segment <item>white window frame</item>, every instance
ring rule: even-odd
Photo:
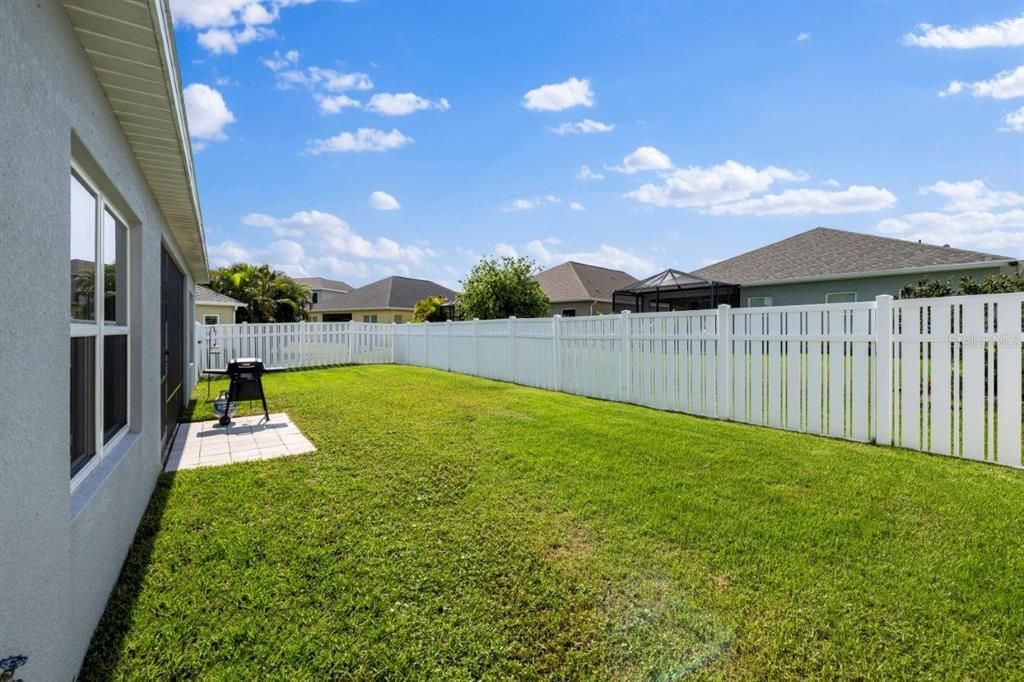
[[[377,315],[363,315],[363,323],[376,323],[377,321]]]
[[[837,303],[844,303],[857,302],[858,300],[857,291],[841,291],[839,292],[827,292],[825,295],[825,303],[832,303],[829,297],[836,296],[847,296],[852,295],[852,301],[837,301]]]
[[[402,324],[403,322],[403,315],[399,314],[395,314],[393,317],[393,320],[395,324]]]
[[[214,313],[203,313],[203,325],[220,325],[220,314]],[[207,318],[211,318],[215,318],[216,321],[212,323],[207,321]]]
[[[767,296],[755,296],[747,298],[747,307],[771,307],[773,304],[773,297],[769,295]],[[760,301],[763,302],[755,306],[751,301]]]
[[[99,184],[78,164],[72,159],[69,175],[77,176],[77,180],[95,196],[94,236],[95,240],[94,303],[94,320],[70,320],[70,338],[92,337],[96,339],[94,346],[94,372],[95,380],[93,396],[95,403],[94,417],[95,453],[70,479],[70,487],[73,492],[129,432],[131,427],[132,381],[131,316],[132,287],[131,282],[131,248],[132,232],[130,224],[99,188]],[[104,336],[125,335],[127,350],[125,379],[126,383],[126,424],[105,443],[103,438]],[[123,280],[125,287],[125,325],[104,325],[105,306],[104,239],[103,219],[105,211],[111,213],[125,228],[125,256]]]

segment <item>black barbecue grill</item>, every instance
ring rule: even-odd
[[[262,404],[265,419],[269,422],[269,413],[262,382],[262,375],[269,372],[280,371],[284,368],[266,368],[260,358],[238,358],[229,363],[226,370],[208,369],[207,374],[226,374],[230,379],[230,385],[226,396],[222,393],[215,403],[215,409],[220,415],[220,425],[229,425],[236,405],[238,401],[259,399]],[[223,404],[223,412],[218,404]]]

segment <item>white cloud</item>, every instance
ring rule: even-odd
[[[539,265],[549,267],[570,260],[605,267],[624,270],[635,275],[642,276],[656,271],[660,268],[650,260],[633,252],[603,243],[595,251],[564,252],[551,248],[560,244],[558,239],[532,240],[525,247],[526,254],[535,258]]]
[[[824,185],[832,187],[836,187],[840,186],[840,184],[837,180],[830,178],[823,182]]]
[[[317,94],[313,96],[321,113],[330,115],[339,113],[347,108],[357,108],[361,107],[361,102],[343,94],[335,95],[323,95]]]
[[[218,244],[210,244],[208,250],[210,265],[215,268],[220,267],[224,267],[239,262],[252,262],[253,256],[251,252],[247,247],[240,243],[232,240],[226,240]]]
[[[321,257],[342,257],[417,264],[440,254],[428,246],[410,244],[404,245],[385,237],[369,239],[354,232],[345,220],[330,213],[312,210],[297,212],[285,219],[257,213],[249,214],[243,218],[243,223],[253,227],[269,229],[277,236],[303,246],[306,252],[314,253]]]
[[[373,89],[374,84],[367,74],[359,72],[341,72],[334,69],[313,66],[303,69],[275,69],[265,62],[276,74],[278,88],[289,89],[296,86],[306,87],[315,91],[334,93],[338,93],[350,91],[365,91]]]
[[[587,165],[581,165],[581,166],[576,176],[577,179],[584,180],[593,180],[598,181],[603,180],[605,176],[602,174],[593,172]]]
[[[731,160],[709,168],[693,166],[675,170],[664,175],[661,184],[648,183],[624,195],[639,202],[657,206],[692,207],[703,208],[719,204],[746,199],[757,193],[766,191],[776,182],[804,181],[809,178],[806,174],[772,166],[758,169]]]
[[[625,157],[621,166],[611,167],[608,169],[627,174],[634,174],[641,171],[656,170],[668,170],[672,168],[672,162],[668,155],[653,146],[641,146]]]
[[[205,84],[195,83],[184,88],[183,94],[190,134],[192,138],[203,140],[223,140],[228,138],[223,128],[236,120],[233,113],[229,110],[220,92]]]
[[[1024,15],[1019,17],[1005,19],[992,24],[974,26],[967,28],[956,28],[949,25],[935,26],[928,24],[919,24],[914,31],[903,36],[904,45],[931,48],[969,49],[991,47],[1015,47],[1024,45]]]
[[[798,42],[805,42],[811,39],[811,34],[808,32],[802,32],[797,35],[796,40]]]
[[[502,212],[511,212],[529,210],[535,209],[540,203],[538,199],[531,199],[519,198],[508,202],[501,207]]]
[[[939,97],[944,97],[957,94],[968,88],[974,97],[989,97],[997,99],[1008,99],[1020,97],[1024,97],[1024,64],[1013,70],[1003,70],[988,80],[972,82],[952,81],[946,89],[939,92]]]
[[[563,123],[556,127],[551,127],[548,130],[559,135],[605,133],[610,132],[615,128],[614,124],[608,124],[587,118],[577,122],[569,122]]]
[[[569,209],[576,211],[584,211],[585,207],[579,202],[574,201],[569,203]]]
[[[1004,119],[1006,126],[1003,130],[1019,132],[1024,132],[1024,105],[1021,108],[1007,114]]]
[[[369,204],[374,210],[390,211],[400,209],[400,203],[391,195],[379,190],[371,193],[369,197]]]
[[[954,247],[997,250],[1003,249],[1012,252],[1006,255],[1016,256],[1024,253],[1024,209],[1014,209],[997,213],[986,211],[967,211],[959,213],[921,212],[881,221],[877,226],[880,232],[906,239],[935,244],[948,244]]]
[[[432,109],[447,111],[450,107],[448,100],[444,98],[433,101],[419,96],[414,93],[409,92],[405,93],[379,93],[372,96],[367,104],[366,109],[384,116],[404,116],[422,110]]]
[[[413,138],[405,135],[396,129],[386,132],[381,130],[369,128],[360,128],[355,133],[349,132],[343,132],[330,138],[313,140],[309,143],[308,152],[315,155],[333,152],[383,152],[398,149],[414,142]]]
[[[594,93],[591,87],[589,79],[579,79],[574,76],[561,83],[544,85],[529,91],[523,95],[522,107],[535,111],[560,111],[578,106],[592,107],[594,103]]]
[[[314,0],[172,0],[170,4],[172,18],[178,30],[187,27],[199,31],[197,39],[200,45],[214,54],[237,54],[238,46],[276,36],[275,31],[269,26],[279,19],[281,9],[292,5],[307,4]]]
[[[707,211],[713,215],[791,215],[856,213],[881,210],[889,207],[896,203],[896,196],[886,189],[870,186],[852,186],[845,190],[833,191],[814,189],[790,189],[774,195],[764,195],[731,203],[713,205]]]
[[[1024,206],[1024,194],[1012,191],[998,191],[988,188],[983,180],[973,180],[956,182],[940,181],[932,185],[920,188],[919,193],[923,195],[936,194],[946,199],[946,204],[941,208],[945,211],[957,212],[970,211],[986,211],[991,209]]]
[[[515,247],[503,242],[497,244],[494,249],[494,254],[498,257],[504,257],[517,258],[519,254]]]
[[[278,51],[275,50],[272,57],[263,60],[264,65],[273,71],[279,71],[297,63],[300,57],[299,50],[287,50],[283,55]]]

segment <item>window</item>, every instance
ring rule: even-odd
[[[372,314],[374,315],[363,315],[363,323],[376,323],[378,319],[378,315]]]
[[[70,412],[70,472],[73,479],[127,431],[128,403],[129,339],[128,300],[128,232],[125,223],[82,173],[74,169],[70,175]]]
[[[760,296],[756,297],[748,297],[747,302],[747,307],[769,307],[773,305],[773,300],[772,296]]]
[[[825,300],[826,303],[842,303],[857,302],[857,293],[854,291],[849,291],[847,292],[836,292],[826,293]]]
[[[319,302],[319,293],[318,291],[314,291],[313,293],[312,291],[312,303],[315,304]]]
[[[323,316],[323,322],[348,322],[352,320],[352,315],[349,313],[324,313]]]
[[[571,308],[569,309],[562,309],[560,313],[562,317],[576,317],[576,310]]]
[[[203,318],[203,325],[216,325],[220,324],[220,314],[205,314]]]
[[[393,319],[394,323],[398,324],[402,324],[403,322],[403,316],[399,314],[395,314]]]

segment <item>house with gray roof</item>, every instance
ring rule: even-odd
[[[351,292],[355,288],[342,280],[333,280],[321,277],[297,277],[292,279],[297,283],[307,286],[311,292],[311,299],[313,304],[317,304],[322,296],[333,294]]]
[[[550,314],[565,317],[610,314],[613,308],[613,292],[627,287],[637,282],[636,278],[623,271],[572,261],[568,261],[559,265],[540,272],[534,277],[550,300]]]
[[[437,296],[451,302],[455,300],[456,292],[433,281],[397,276],[391,276],[352,290],[346,293],[336,293],[324,295],[311,308],[310,320],[327,322],[346,321],[392,323],[411,322],[415,304],[423,298]]]
[[[202,285],[196,285],[195,302],[195,320],[201,324],[207,325],[224,324],[232,324],[236,322],[236,311],[240,308],[244,308],[245,304],[229,296],[222,294]]]
[[[989,274],[1011,271],[1019,267],[1017,258],[823,227],[817,227],[782,240],[696,270],[691,274],[701,278],[740,286],[740,306],[791,305],[872,300],[882,294],[897,295],[903,286],[927,279],[951,280],[955,284],[964,275],[979,281]]]

